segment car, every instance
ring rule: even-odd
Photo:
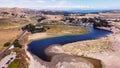
[[[9,58],[12,60],[13,58],[14,57]]]
[[[9,64],[11,60],[9,60],[5,63],[8,64]]]

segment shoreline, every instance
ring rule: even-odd
[[[73,56],[65,54],[62,54],[53,56],[52,60],[49,62],[44,61],[39,58],[36,56],[32,54],[28,51],[26,51],[26,53],[30,59],[29,62],[29,68],[60,68],[64,67],[65,68],[69,66],[70,64],[71,67],[72,64],[72,67],[69,68],[71,68],[75,67],[76,68],[77,66],[81,66],[87,68],[85,67],[93,68],[95,66],[96,67],[95,63],[96,64],[97,64],[101,66],[102,65],[98,63],[101,63],[101,61],[96,59],[84,57],[80,56],[82,57],[77,56]],[[96,62],[97,63],[92,62],[92,60]],[[102,67],[97,67],[100,68]],[[25,48],[27,48],[26,46]]]
[[[102,37],[94,40],[96,41],[100,39],[103,39],[105,42],[105,38],[108,42],[108,40],[111,40],[112,44],[111,43],[113,50],[111,51],[107,50],[109,51],[106,50],[105,52],[98,53],[100,52],[96,53],[91,53],[86,55],[86,56],[91,57],[96,59],[101,60],[103,67],[104,68],[119,68],[120,67],[120,63],[118,62],[120,62],[120,58],[118,57],[120,57],[119,52],[120,54],[120,48],[119,50],[120,46],[120,32],[119,34],[120,30],[118,29],[114,29],[116,28],[112,29],[112,31],[113,33],[106,36],[108,37]],[[92,40],[85,40],[87,41],[83,41],[83,42],[90,41],[88,42],[93,43]],[[80,45],[81,41],[77,41],[79,42],[73,42],[75,43],[79,43]],[[74,45],[71,46],[73,46],[75,45],[72,43],[69,43]],[[79,55],[83,54],[81,53],[79,54],[77,55]],[[96,42],[95,44],[97,44]]]
[[[75,30],[76,29],[75,26],[70,26],[66,28],[67,30],[65,30],[63,29],[64,27],[62,26],[63,28],[61,28],[61,25],[57,26],[57,27],[53,28],[53,25],[51,25],[52,27],[51,27],[51,30],[48,30],[47,32],[42,32],[42,33],[35,33],[35,34],[29,35],[28,40],[30,40],[30,41],[40,40],[40,39],[53,38],[53,37],[60,37],[60,36],[72,36],[72,35],[80,35],[81,34],[82,35],[82,34],[86,34],[90,32],[89,29],[86,28],[83,28],[83,27],[79,27],[81,29],[82,29],[80,32],[79,31],[77,32],[77,30]],[[74,30],[73,30],[74,32],[72,32],[71,30],[68,30],[68,28],[70,29],[71,28],[71,29],[73,28]],[[57,29],[58,31],[57,32],[52,29]],[[77,33],[75,33],[75,31],[76,31]],[[58,29],[60,27],[60,29]],[[82,33],[81,31],[83,31]],[[77,28],[78,28],[78,25]],[[68,30],[68,31],[67,30]],[[58,32],[59,31],[59,32]],[[85,31],[85,32],[84,32]]]
[[[39,66],[45,66],[40,64],[44,63],[46,65],[47,63],[47,67],[49,63],[42,60],[38,57],[32,54],[30,54],[32,53],[27,50],[28,46],[29,45],[25,45],[25,51],[27,55],[30,59],[29,61],[28,59],[29,64],[30,64],[29,68],[35,68],[33,67],[37,68],[36,67],[35,63],[36,65],[37,63],[38,67],[39,68]],[[30,42],[28,44],[32,41],[40,39],[43,39],[47,37],[48,37],[48,38],[53,36],[48,36],[47,33],[37,33],[32,36],[35,36],[37,35],[37,37],[30,37],[29,35],[28,40],[30,40]]]
[[[28,46],[28,45],[24,48],[26,48],[26,53],[30,59],[30,64],[29,68],[32,68],[37,67],[35,68],[39,67],[38,68],[43,66],[43,68],[46,68],[46,66],[49,66],[49,62],[46,62],[42,60],[38,57],[34,55],[33,55],[27,50]],[[102,37],[102,38],[106,38],[116,36],[116,34],[113,34],[116,32],[112,32],[114,33],[112,34],[107,35],[107,37]],[[101,38],[99,38],[95,40],[101,39]],[[90,41],[92,40],[87,40]],[[91,57],[93,57],[92,55]],[[104,65],[103,63],[102,65]],[[79,42],[80,42],[80,41],[79,40]],[[95,57],[95,59],[96,59],[96,58]],[[37,66],[36,67],[36,65],[37,65]]]
[[[107,30],[105,31],[110,31],[114,33],[115,33],[120,30],[118,29],[117,29],[114,27],[109,27],[111,28],[105,27],[96,27],[96,29]]]
[[[42,68],[40,67],[46,68],[44,67],[48,66],[48,62],[46,62],[42,60],[36,56],[32,54],[30,54],[32,53],[27,50],[28,46],[27,44],[25,47],[25,50],[26,54],[29,58],[28,63],[29,61],[29,68]]]

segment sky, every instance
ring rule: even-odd
[[[120,9],[120,0],[0,0],[0,7],[15,7],[26,8],[41,9],[49,9],[60,10],[64,10],[79,9]]]

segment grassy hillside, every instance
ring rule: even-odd
[[[26,19],[21,19],[17,18],[19,19],[15,18],[11,19],[13,18],[0,18],[0,29],[5,29],[14,28],[25,25],[27,22],[28,24],[28,20]]]
[[[4,49],[3,45],[7,42],[10,42],[14,40],[19,33],[20,33],[22,32],[17,29],[3,29],[5,30],[1,29],[0,30],[0,53],[2,49],[3,50]]]

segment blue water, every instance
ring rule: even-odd
[[[28,50],[33,54],[44,60],[48,59],[47,58],[47,56],[45,54],[44,50],[51,45],[56,44],[64,45],[65,44],[78,41],[88,40],[97,39],[98,38],[108,36],[106,35],[113,33],[109,31],[97,29],[94,29],[92,26],[88,26],[83,28],[87,28],[91,31],[87,34],[79,35],[65,36],[56,37],[50,38],[39,40],[34,41],[29,44],[28,46]]]
[[[74,10],[68,10],[68,12],[79,13],[91,13],[98,12],[102,12],[111,11],[109,10],[81,10],[78,9]]]

